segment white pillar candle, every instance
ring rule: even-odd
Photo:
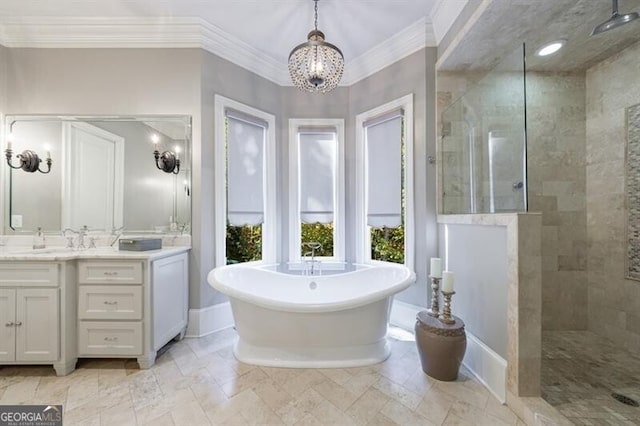
[[[8,150],[12,150],[12,143],[10,139],[8,141],[7,139],[6,149]]]
[[[442,284],[441,288],[443,292],[445,292],[450,293],[454,291],[454,273],[449,271],[444,271],[442,275],[443,275],[442,280]]]
[[[440,278],[442,277],[442,273],[441,260],[440,258],[431,258],[430,261],[430,275],[431,277]]]

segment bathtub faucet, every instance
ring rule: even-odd
[[[318,264],[318,271],[320,271],[319,265],[319,261],[315,260],[315,256],[316,250],[322,250],[322,246],[320,242],[312,241],[303,243],[303,247],[306,247],[310,249],[310,251],[304,253],[303,258],[304,256],[305,270],[305,275],[315,275],[316,263]],[[311,257],[311,259],[307,260],[308,257]]]

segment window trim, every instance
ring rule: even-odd
[[[344,119],[289,119],[289,172],[289,243],[288,247],[289,257],[289,262],[296,263],[303,261],[300,253],[301,235],[301,224],[299,208],[299,184],[298,161],[299,157],[298,142],[298,132],[301,127],[335,127],[337,143],[335,155],[337,162],[335,171],[334,190],[334,229],[333,256],[322,256],[317,258],[326,262],[345,262],[345,161],[344,138],[345,130]]]
[[[226,264],[226,234],[227,218],[226,175],[225,128],[224,124],[227,109],[231,109],[257,118],[267,123],[265,147],[265,165],[264,188],[265,218],[262,227],[262,259],[257,263],[275,263],[277,255],[276,220],[276,142],[275,129],[276,125],[275,116],[260,110],[217,94],[214,97],[214,117],[215,121],[214,138],[214,151],[215,207],[214,211],[215,223],[215,266],[222,266]]]
[[[404,122],[403,127],[405,138],[404,164],[405,210],[404,214],[405,238],[404,250],[406,266],[413,270],[415,261],[414,181],[414,133],[413,94],[412,93],[356,115],[356,223],[355,230],[356,252],[356,261],[360,263],[377,262],[371,259],[371,246],[370,233],[366,218],[366,188],[365,181],[366,177],[365,152],[365,122],[369,121],[400,108],[404,110]]]

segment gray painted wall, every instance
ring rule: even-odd
[[[201,79],[202,144],[194,144],[193,152],[194,164],[194,176],[199,175],[200,179],[198,183],[200,190],[193,199],[193,234],[199,236],[201,256],[191,267],[191,279],[197,279],[201,284],[197,295],[192,292],[190,296],[192,308],[208,306],[226,301],[226,296],[213,290],[206,281],[207,274],[214,266],[215,253],[214,240],[215,209],[214,184],[214,95],[219,94],[276,116],[276,141],[280,143],[279,129],[283,118],[281,112],[281,98],[279,86],[209,52],[201,51],[202,60]],[[199,172],[196,172],[195,162],[200,164]]]
[[[455,273],[454,286],[455,294],[452,301],[452,313],[464,320],[468,330],[503,358],[507,360],[507,288],[508,280],[507,235],[506,227],[500,226],[468,225],[453,225],[448,226],[448,239],[445,240],[445,225],[440,225],[440,237],[442,242],[441,255],[443,259],[443,269],[447,268]]]
[[[6,57],[8,49],[0,44],[0,116],[6,112],[6,100],[7,78],[6,65],[7,59]]]
[[[6,67],[8,49],[0,44],[0,120],[4,121],[4,115],[6,112],[6,101],[7,79],[7,65]],[[5,173],[0,173],[0,223],[5,223],[5,218],[6,210],[2,201],[5,197]],[[3,144],[0,149],[3,153],[4,148]],[[0,145],[4,142],[0,141]]]
[[[6,113],[19,114],[44,114],[127,115],[180,114],[191,115],[193,120],[192,140],[194,148],[200,147],[201,111],[200,99],[201,49],[29,49],[15,48],[6,50],[7,70]],[[200,230],[201,214],[194,210],[193,219],[193,248],[190,258],[190,307],[200,307],[201,276],[197,268],[209,254],[201,248]],[[193,178],[192,192],[194,200],[202,200],[200,175],[202,161],[212,169],[213,160],[210,156],[204,159],[194,151]],[[213,238],[205,244],[212,244]]]
[[[283,167],[288,157],[288,118],[344,118],[346,126],[346,168],[347,200],[351,200],[355,183],[355,115],[410,93],[414,94],[415,175],[416,241],[416,268],[418,282],[398,297],[405,302],[423,306],[427,304],[426,264],[429,257],[436,255],[437,244],[435,167],[426,165],[426,155],[435,155],[435,70],[436,48],[428,48],[419,51],[348,88],[339,88],[326,95],[308,95],[290,87],[281,87],[211,53],[197,49],[8,49],[8,78],[11,83],[8,93],[7,112],[14,114],[85,114],[94,115],[187,114],[193,117],[192,223],[193,245],[190,261],[190,308],[201,308],[225,301],[225,297],[211,289],[205,278],[214,265],[214,95],[219,94],[276,115],[276,140],[278,145],[279,229],[282,241],[286,242],[288,225],[285,213],[288,205],[287,169]],[[354,203],[348,201],[346,211],[349,230],[348,239],[353,239]],[[355,256],[354,244],[347,244],[347,257],[352,260]],[[279,258],[287,256],[285,244],[281,244]]]
[[[396,297],[401,301],[427,307],[428,294],[427,289],[427,264],[429,258],[437,256],[436,191],[436,166],[427,164],[426,157],[430,155],[435,156],[435,72],[436,48],[427,48],[417,52],[365,79],[350,87],[349,102],[349,118],[346,124],[347,134],[346,163],[346,179],[348,187],[355,188],[355,132],[354,125],[356,115],[413,92],[414,112],[414,162],[415,254],[415,269],[417,277],[416,283]],[[347,257],[355,258],[355,246],[347,242]],[[347,223],[355,223],[353,208],[347,210]],[[347,241],[353,241],[353,233]]]

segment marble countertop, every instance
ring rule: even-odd
[[[14,246],[0,246],[0,261],[65,261],[79,259],[126,259],[153,260],[189,251],[192,248],[188,246],[169,246],[158,250],[140,251],[121,251],[116,248],[107,246],[80,250],[54,246],[41,249],[32,249],[28,247]]]

